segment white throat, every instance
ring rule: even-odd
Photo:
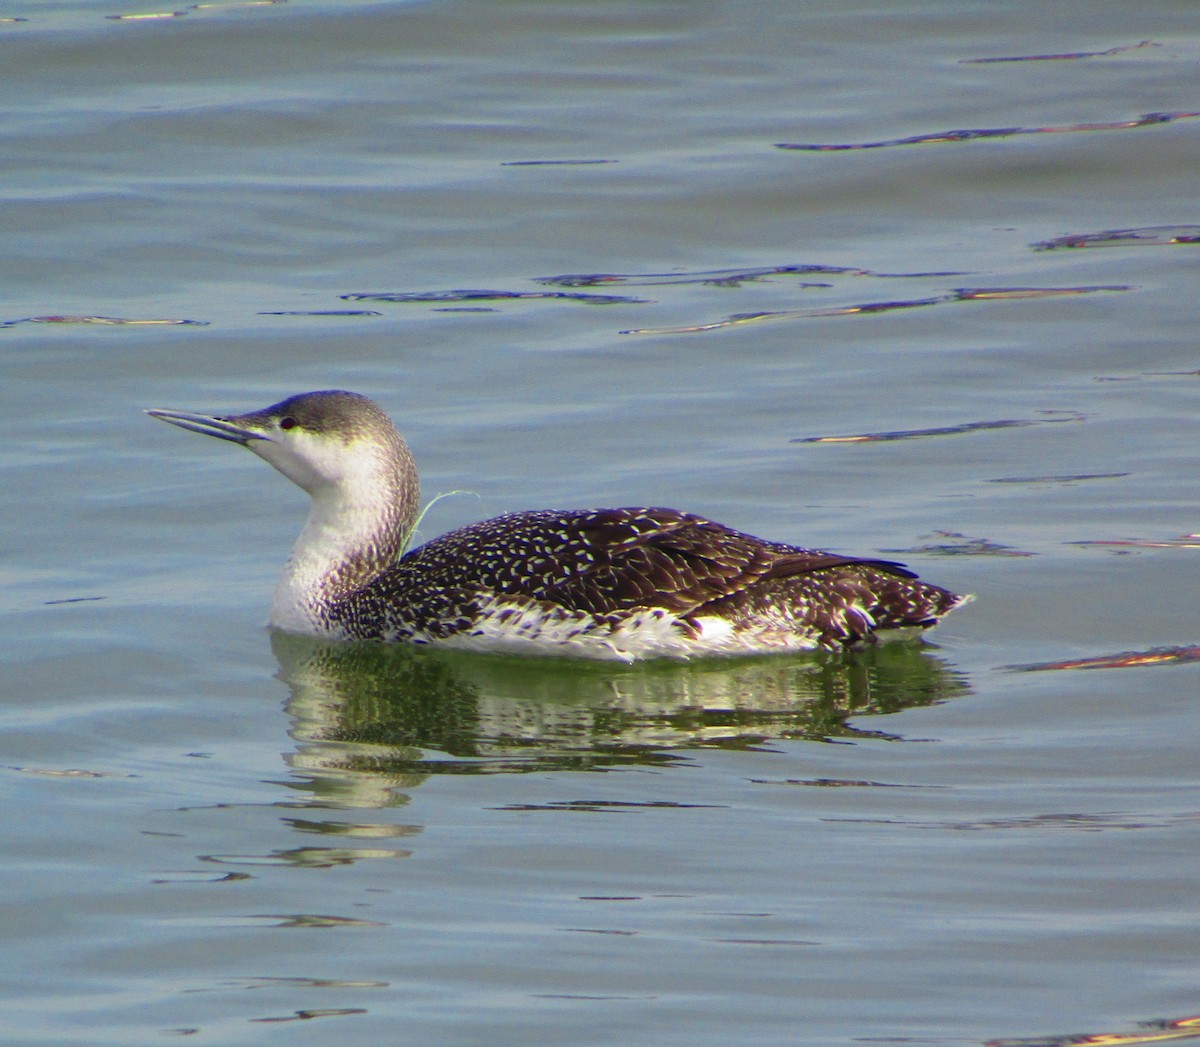
[[[324,635],[329,634],[328,611],[331,603],[373,580],[399,557],[406,534],[401,490],[393,471],[382,467],[377,455],[362,454],[349,457],[355,466],[343,473],[336,485],[324,484],[310,490],[312,501],[309,517],[293,548],[274,593],[269,624],[284,631]]]

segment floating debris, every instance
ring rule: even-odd
[[[524,292],[489,290],[452,290],[439,292],[393,292],[352,293],[339,296],[344,301],[372,301],[402,303],[420,303],[550,299],[576,301],[588,304],[644,304],[648,300],[624,296],[542,291]]]
[[[81,596],[79,597],[74,597],[57,599],[44,601],[44,606],[58,605],[100,601],[107,598],[103,596]]]
[[[923,538],[931,543],[904,549],[886,549],[880,550],[888,555],[899,554],[908,555],[977,556],[1032,557],[1035,553],[1024,551],[983,538],[971,538],[957,532],[947,531],[936,531]]]
[[[1030,244],[1034,249],[1039,250],[1090,248],[1106,246],[1126,246],[1135,245],[1154,246],[1184,244],[1200,244],[1200,225],[1182,225],[1109,230],[1085,234],[1073,234]]]
[[[1080,540],[1067,543],[1073,545],[1080,545],[1139,548],[1184,549],[1195,549],[1200,548],[1200,534],[1187,534],[1175,539],[1162,539],[1158,540],[1144,539],[1098,540]]]
[[[568,287],[589,287],[617,283],[647,286],[693,284],[735,288],[749,282],[757,282],[778,275],[844,275],[886,278],[940,278],[968,275],[962,271],[905,273],[881,273],[859,268],[813,264],[656,273],[612,274],[608,273],[586,274],[568,274],[557,276],[534,278],[537,283]],[[802,284],[802,286],[827,287],[832,286],[824,283]]]
[[[576,166],[614,164],[620,161],[609,159],[545,159],[541,160],[530,160],[501,162],[501,166]]]
[[[763,321],[790,320],[873,314],[882,312],[931,306],[950,302],[1042,298],[1095,293],[1105,291],[1127,291],[1133,288],[1128,285],[1100,285],[1094,286],[1055,288],[962,288],[938,295],[918,299],[863,303],[847,306],[838,306],[732,314],[721,320],[702,324],[676,327],[629,329],[618,333],[629,335],[654,335],[700,333]]]
[[[283,311],[261,311],[256,315],[271,316],[306,316],[329,317],[352,317],[359,316],[374,317],[383,316],[381,312],[373,310],[287,310]]]
[[[918,438],[961,434],[984,430],[1016,428],[1042,424],[1083,421],[1086,417],[1077,412],[1056,412],[1044,412],[1063,415],[1063,417],[1047,417],[1036,419],[1008,419],[972,422],[933,428],[869,433],[843,436],[818,436],[791,439],[789,443],[851,443],[884,442]]]
[[[1041,133],[1060,133],[1128,129],[1154,125],[1200,116],[1200,112],[1167,112],[1145,114],[1132,120],[1076,124],[1062,126],[961,129],[872,142],[843,144],[776,143],[776,148],[787,150],[820,151],[839,151],[869,149],[903,145],[968,141]]]
[[[1067,484],[1081,481],[1123,478],[1132,474],[1125,472],[1118,472],[1114,473],[1049,475],[1039,476],[994,478],[986,481],[992,483],[1029,484]]]
[[[1095,669],[1141,667],[1200,661],[1200,646],[1184,646],[1180,647],[1161,647],[1139,652],[1128,652],[1077,659],[1050,662],[1004,666],[1009,671],[1027,672],[1076,669]]]
[[[960,60],[960,64],[979,64],[1038,61],[1070,60],[1112,56],[1122,53],[1147,47],[1158,47],[1162,45],[1149,40],[1144,40],[1137,44],[1117,46],[1103,51],[1058,53],[1021,56],[975,58]]]

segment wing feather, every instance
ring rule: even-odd
[[[765,541],[692,514],[669,509],[641,507],[576,511],[535,511],[509,514],[455,530],[414,550],[370,583],[339,601],[328,613],[353,636],[447,635],[471,627],[472,616],[496,597],[511,597],[516,604],[531,601],[556,611],[604,618],[642,609],[665,609],[698,630],[700,619],[710,615],[765,635],[811,635],[827,646],[854,642],[877,628],[930,624],[961,600],[951,593],[919,582],[908,569],[890,561],[852,557]]]
[[[844,566],[865,564],[905,578],[913,577],[907,569],[887,561],[867,560],[764,541],[697,516],[665,508],[605,510],[589,514],[577,533],[586,541],[589,555],[587,565],[552,584],[523,593],[577,610],[600,614],[646,606],[662,606],[682,616],[694,614],[707,605],[745,592],[756,584]]]

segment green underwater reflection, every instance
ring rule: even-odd
[[[493,656],[397,645],[332,643],[277,632],[271,642],[291,694],[287,704],[296,748],[287,760],[295,772],[357,789],[412,787],[432,773],[484,773],[605,768],[633,764],[662,766],[687,758],[687,751],[703,747],[750,748],[778,739],[830,740],[896,736],[850,724],[849,720],[937,703],[968,692],[966,680],[924,643],[889,643],[850,653],[813,652],[795,656],[622,664]]]

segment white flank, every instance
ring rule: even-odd
[[[812,649],[816,639],[792,633],[757,634],[750,631],[738,631],[725,619],[707,616],[696,621],[699,632],[661,608],[636,612],[614,624],[587,614],[546,607],[530,601],[515,601],[495,597],[484,600],[477,620],[470,629],[445,638],[415,637],[418,642],[458,649],[495,653],[557,655],[626,662],[655,657],[681,658],[708,655],[738,655]]]

